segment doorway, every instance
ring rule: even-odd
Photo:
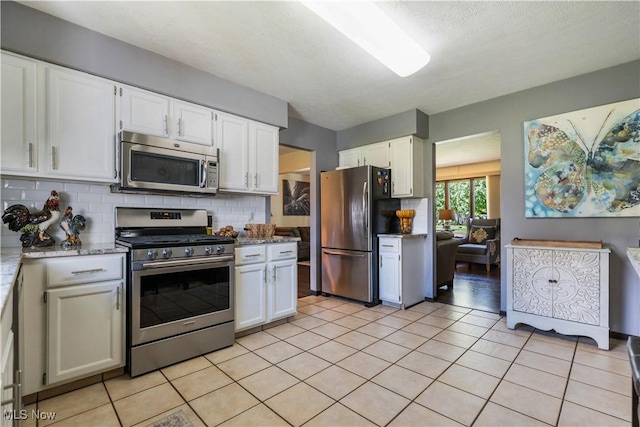
[[[435,143],[435,156],[434,163],[436,174],[434,193],[434,215],[438,240],[457,239],[460,244],[467,243],[469,218],[500,219],[500,150],[501,138],[499,130]],[[485,264],[456,261],[455,256],[449,251],[436,251],[436,268],[445,266],[451,273],[446,277],[439,275],[444,283],[437,283],[435,299],[440,302],[463,307],[498,313],[500,309],[500,264],[496,263],[487,269]],[[438,254],[448,259],[437,259]],[[458,251],[467,250],[462,248],[458,247]]]
[[[279,194],[271,197],[271,222],[283,231],[301,239],[298,243],[298,298],[311,295],[311,235],[310,231],[311,221],[311,190],[310,186],[311,152],[295,148],[280,145],[279,156]]]

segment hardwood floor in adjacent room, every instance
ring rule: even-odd
[[[456,268],[453,288],[445,286],[439,288],[436,300],[442,303],[496,313],[500,313],[500,268],[496,266],[492,266],[491,271],[487,272],[484,265],[471,263],[457,263]]]

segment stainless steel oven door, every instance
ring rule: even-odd
[[[134,263],[132,270],[131,303],[131,333],[132,345],[137,345],[181,334],[234,320],[234,262],[232,256],[214,258]]]

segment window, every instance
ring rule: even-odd
[[[436,219],[437,217],[437,212],[442,209],[452,209],[455,213],[455,219],[452,224],[463,225],[469,217],[482,218],[486,218],[487,214],[487,182],[485,177],[460,180],[449,180],[436,182],[435,193],[435,199]]]

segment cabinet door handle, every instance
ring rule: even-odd
[[[178,136],[182,136],[182,123],[181,118],[179,118],[177,123],[178,127]]]
[[[248,172],[246,173],[245,174],[245,187],[249,188],[248,187],[248,174],[249,176]]]
[[[380,268],[383,268],[383,259],[381,255],[380,258]]]
[[[28,163],[29,167],[33,167],[33,143],[29,143],[28,146]]]
[[[97,269],[94,269],[77,271],[73,271],[70,273],[74,275],[91,274],[106,271],[105,269],[101,268]]]
[[[168,116],[166,115],[164,115],[164,129],[165,135],[168,135]]]
[[[257,189],[258,185],[258,173],[256,173],[254,179],[254,187],[256,187]]]
[[[277,273],[277,269],[274,265],[273,270],[272,279],[274,284],[276,283]]]
[[[52,155],[52,170],[57,170],[58,168],[56,159],[57,155],[57,150],[55,146],[53,146],[51,147]]]
[[[262,269],[263,275],[263,279],[265,284],[267,284],[267,267],[265,267],[263,271]]]
[[[120,286],[117,287],[116,296],[116,310],[120,310]]]

